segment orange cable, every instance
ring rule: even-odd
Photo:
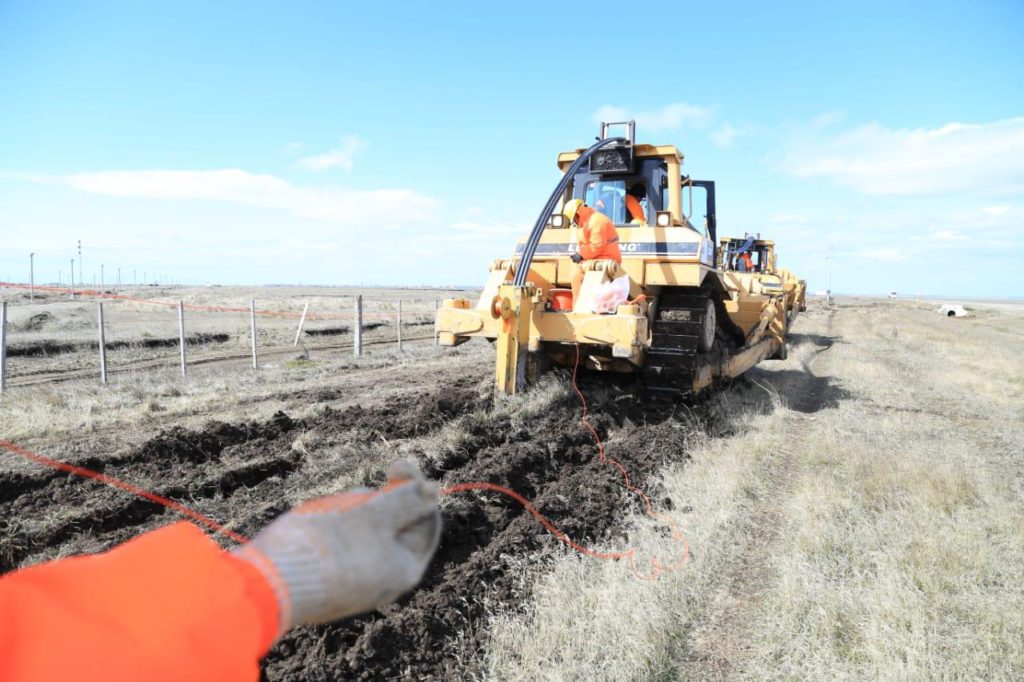
[[[70,464],[40,455],[9,441],[0,439],[0,446],[33,462],[61,471],[100,482],[125,491],[170,509],[203,525],[239,543],[248,542],[246,537],[225,527],[208,517],[182,504],[111,476],[82,467]]]
[[[603,552],[589,548],[573,540],[548,519],[524,496],[505,486],[487,482],[471,482],[457,483],[439,490],[445,496],[468,491],[487,491],[501,493],[517,502],[557,539],[581,554],[595,558],[613,560],[628,559],[631,570],[638,579],[654,581],[661,573],[679,570],[690,558],[688,541],[674,520],[663,514],[656,513],[648,496],[633,484],[626,469],[619,461],[606,455],[603,443],[588,418],[589,408],[576,380],[580,357],[580,348],[577,343],[575,364],[572,377],[573,387],[581,402],[582,410],[580,421],[594,438],[598,449],[599,461],[613,465],[622,475],[626,489],[640,497],[643,502],[646,514],[654,520],[664,523],[670,530],[671,536],[683,546],[682,554],[673,562],[664,565],[658,558],[650,558],[651,573],[641,574],[636,566],[637,551],[633,548],[618,552]],[[240,543],[248,542],[248,538],[223,526],[212,519],[180,503],[109,475],[40,455],[7,440],[0,439],[0,446],[31,461],[53,469],[97,481],[130,493],[170,509]]]

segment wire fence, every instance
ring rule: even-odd
[[[32,304],[9,306],[6,300],[0,303],[0,393],[19,386],[90,377],[106,384],[111,373],[174,367],[185,377],[196,364],[248,360],[252,370],[259,370],[266,358],[316,350],[342,350],[360,358],[369,346],[401,352],[404,344],[438,342],[435,317],[442,298],[404,297],[391,290],[378,296],[317,294],[245,300],[235,292],[187,289],[162,291],[149,298],[130,293],[34,286]],[[0,288],[20,289],[29,287],[0,282]]]

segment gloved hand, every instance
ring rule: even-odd
[[[583,261],[583,258],[579,252],[574,252],[570,257],[573,263],[579,264],[579,263]]]
[[[234,550],[237,556],[255,565],[273,586],[279,600],[281,632],[301,623],[321,623],[372,610],[392,602],[419,582],[439,542],[441,524],[436,483],[425,480],[415,465],[400,460],[390,467],[388,485],[378,490],[362,488],[308,502],[283,515],[257,534],[251,542]]]

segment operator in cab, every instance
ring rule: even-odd
[[[636,182],[629,187],[625,196],[625,207],[630,219],[631,224],[642,225],[647,223],[647,218],[641,203],[646,197],[646,188],[642,182]]]
[[[574,305],[579,298],[579,294],[589,261],[608,259],[621,264],[622,260],[618,234],[612,221],[604,214],[586,205],[581,199],[572,199],[566,203],[563,212],[567,222],[583,228],[578,243],[578,251],[572,254],[571,259],[578,266],[571,283]]]

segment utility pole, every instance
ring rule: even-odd
[[[117,291],[120,292],[122,284],[121,283],[121,269],[122,268],[118,267],[117,272]]]
[[[84,287],[83,261],[82,256],[82,247],[81,240],[78,240],[77,244],[78,250],[79,277],[79,285]]]
[[[827,265],[827,282],[826,299],[828,304],[831,305],[832,299],[832,250],[830,246],[826,259]]]
[[[34,252],[30,252],[30,302],[34,302]]]
[[[101,294],[104,287],[104,271],[105,265],[101,263],[100,276],[100,286]]]
[[[71,262],[70,280],[69,287],[69,296],[72,301],[74,298],[74,267],[75,261],[72,257]]]

